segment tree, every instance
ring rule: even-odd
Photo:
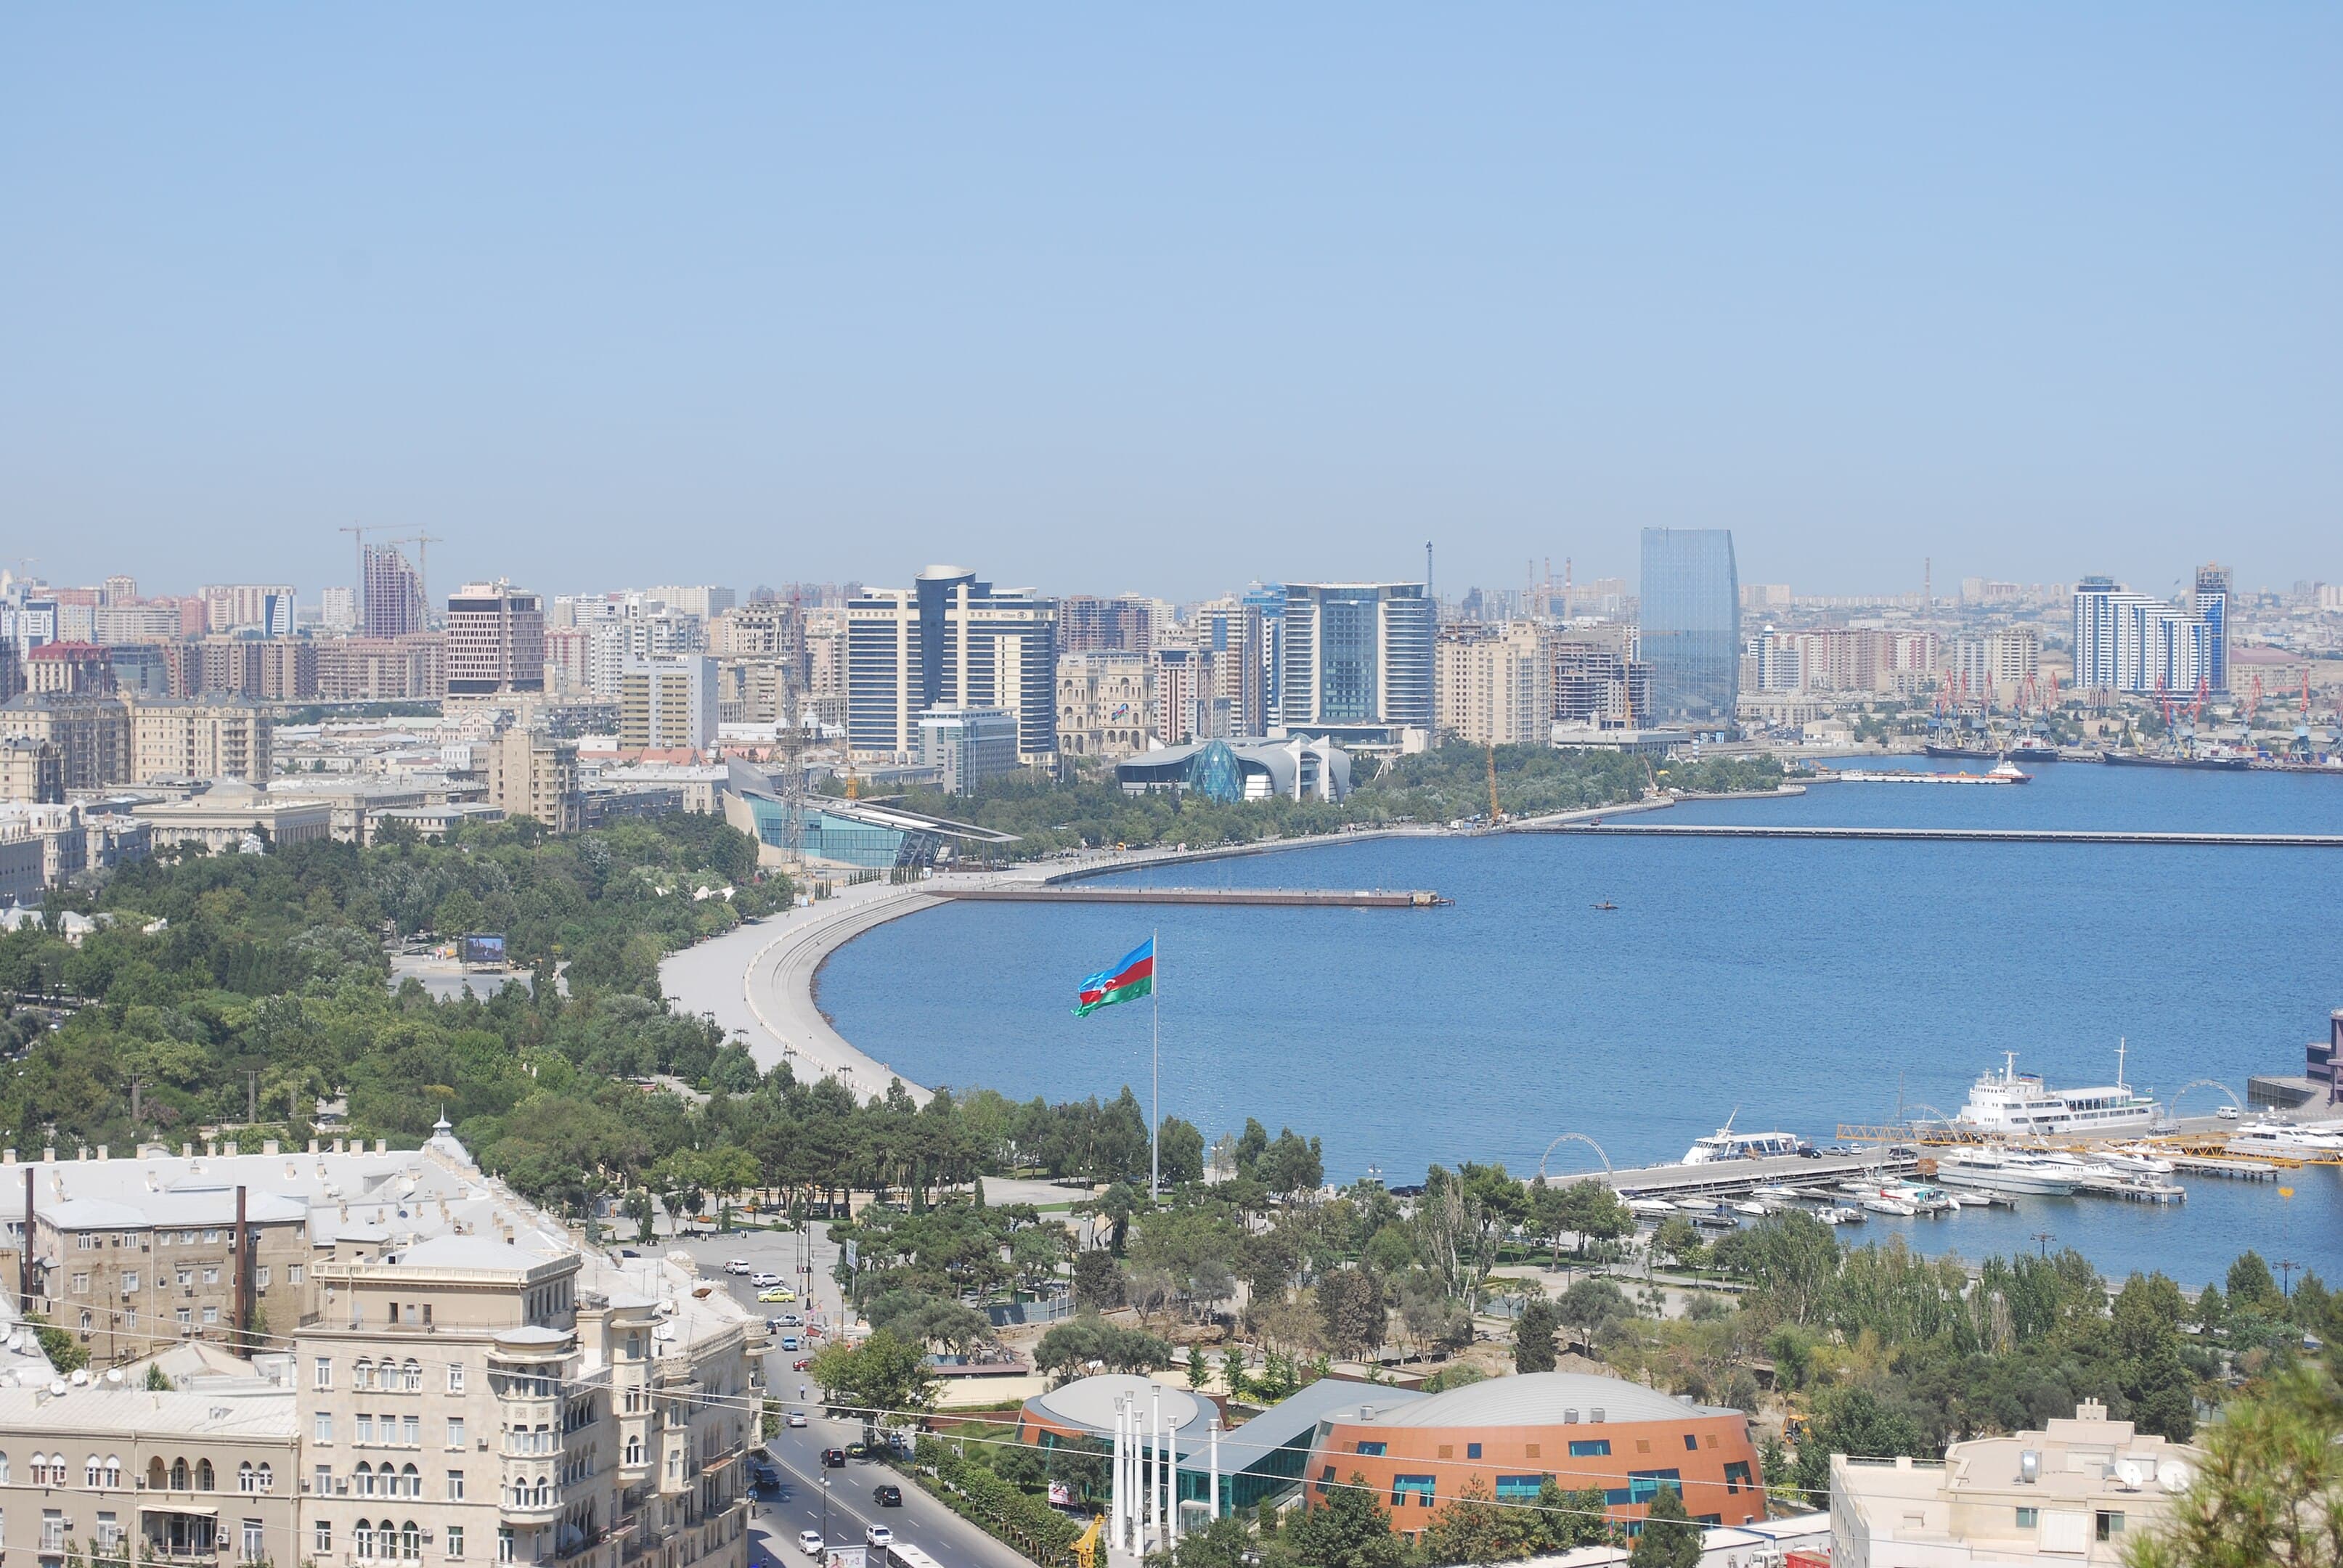
[[[1471,1476],[1458,1495],[1448,1502],[1438,1519],[1422,1530],[1419,1543],[1425,1561],[1434,1565],[1496,1563],[1530,1555],[1544,1544],[1535,1516],[1528,1510],[1496,1503],[1480,1475]]]
[[[1404,1568],[1410,1554],[1406,1542],[1392,1533],[1391,1519],[1361,1473],[1353,1473],[1347,1486],[1331,1486],[1322,1500],[1304,1510],[1285,1528],[1280,1543],[1294,1560],[1309,1568]]]
[[[1370,1266],[1331,1270],[1320,1277],[1314,1292],[1323,1325],[1325,1342],[1337,1355],[1357,1357],[1378,1348],[1384,1341],[1387,1307],[1383,1277]]]
[[[1701,1527],[1692,1522],[1678,1487],[1663,1484],[1647,1506],[1646,1515],[1628,1559],[1629,1568],[1697,1568],[1703,1554],[1703,1534]]]
[[[1122,1328],[1099,1316],[1088,1313],[1052,1327],[1041,1339],[1035,1352],[1036,1368],[1048,1375],[1079,1376],[1096,1365],[1115,1372],[1141,1373],[1171,1364],[1171,1347],[1165,1341],[1141,1331]]]
[[[1835,1452],[1865,1458],[1935,1457],[1936,1450],[1909,1411],[1885,1403],[1869,1388],[1858,1386],[1832,1391],[1821,1403],[1817,1417],[1800,1442],[1796,1473],[1799,1486],[1810,1496],[1820,1497],[1829,1489],[1829,1456]]]
[[[1559,1322],[1575,1331],[1577,1339],[1592,1349],[1595,1334],[1614,1321],[1634,1316],[1633,1310],[1623,1292],[1607,1279],[1583,1279],[1571,1285],[1554,1304]]]
[[[852,1409],[885,1412],[913,1412],[924,1410],[932,1399],[933,1386],[921,1346],[878,1328],[857,1347],[833,1341],[815,1355],[809,1372],[830,1403]]]
[[[1541,1299],[1526,1302],[1514,1326],[1514,1358],[1517,1372],[1553,1372],[1557,1361],[1555,1338],[1562,1321],[1556,1304]]]
[[[1123,1270],[1112,1253],[1104,1249],[1084,1250],[1074,1258],[1073,1292],[1077,1308],[1096,1311],[1109,1310],[1124,1304]]]
[[[1696,1268],[1705,1256],[1707,1248],[1689,1221],[1680,1215],[1671,1215],[1661,1221],[1653,1233],[1650,1242],[1652,1251],[1680,1268]]]
[[[2125,1560],[2135,1568],[2334,1568],[2343,1562],[2343,1393],[2324,1372],[2305,1369],[2290,1372],[2264,1390],[2235,1400],[2206,1436],[2206,1459],[2161,1525],[2127,1544]]]
[[[1200,1130],[1178,1117],[1165,1117],[1161,1123],[1158,1142],[1161,1181],[1168,1187],[1197,1182],[1203,1179],[1203,1141]]]
[[[2233,1311],[2246,1311],[2275,1316],[2283,1309],[2284,1297],[2265,1260],[2257,1251],[2249,1249],[2232,1262],[2226,1280],[2228,1304]]]

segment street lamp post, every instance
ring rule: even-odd
[[[830,1480],[825,1473],[820,1479],[821,1493],[821,1533],[826,1551],[829,1543],[828,1523],[827,1522]]]

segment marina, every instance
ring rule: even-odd
[[[1654,837],[1796,840],[1874,840],[1918,843],[1972,842],[2018,844],[2080,844],[2343,849],[2343,834],[2199,832],[2060,829],[1856,827],[1812,827],[1765,824],[1663,822],[1637,820],[1565,823],[1521,827],[1517,832],[1595,838]]]
[[[1453,901],[1430,890],[1413,890],[1232,888],[1162,888],[1034,883],[1011,886],[959,887],[945,884],[930,889],[937,896],[960,901],[1088,904],[1221,905],[1292,908],[1429,909],[1445,907]]]

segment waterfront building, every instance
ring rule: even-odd
[[[1295,583],[1285,585],[1284,646],[1280,711],[1284,727],[1343,739],[1387,743],[1399,740],[1404,729],[1429,733],[1437,722],[1435,658],[1436,609],[1423,583]]]
[[[623,750],[682,749],[699,752],[713,746],[719,720],[715,661],[705,655],[690,654],[626,660],[620,681],[618,745]]]
[[[1224,597],[1196,607],[1189,620],[1195,641],[1212,655],[1215,708],[1226,713],[1227,733],[1258,734],[1267,727],[1270,716],[1264,678],[1266,626],[1260,607],[1238,597]]]
[[[368,638],[403,638],[427,630],[427,609],[421,576],[398,549],[391,546],[365,546],[362,552],[363,631]]]
[[[2222,680],[2227,679],[2226,591],[2208,597],[2218,623],[2192,609],[2119,587],[2112,578],[2101,576],[2080,578],[2072,593],[2072,638],[2075,687],[2088,690],[2191,697],[2199,689],[2226,689],[2214,684],[2217,665]]]
[[[1352,762],[1347,753],[1329,740],[1289,734],[1280,738],[1215,738],[1186,745],[1156,747],[1124,759],[1116,765],[1116,780],[1126,794],[1194,792],[1223,803],[1275,798],[1338,801],[1349,796]]]
[[[1159,642],[1148,655],[1149,678],[1154,695],[1150,730],[1155,739],[1166,744],[1182,745],[1196,739],[1228,735],[1235,729],[1234,713],[1223,693],[1220,674],[1229,658],[1184,638],[1177,642]]]
[[[1658,716],[1730,724],[1736,711],[1742,648],[1739,594],[1732,537],[1726,529],[1644,528],[1642,532],[1642,571],[1640,609],[1641,654],[1653,668],[1653,700]]]
[[[2228,601],[2232,577],[2227,568],[2209,562],[2197,569],[2191,606],[2197,617],[2205,623],[2206,681],[2211,691],[2225,692],[2230,690],[2229,668]]]
[[[1545,745],[1554,716],[1553,658],[1549,633],[1536,623],[1518,620],[1503,625],[1468,620],[1442,627],[1435,641],[1439,725],[1443,730],[1477,745]]]
[[[450,698],[543,693],[546,637],[541,596],[513,588],[508,580],[468,584],[449,598],[447,630],[447,691]]]
[[[909,762],[919,750],[918,716],[937,706],[1003,708],[1018,720],[1020,764],[1048,767],[1056,764],[1056,603],[1026,588],[997,588],[960,567],[930,566],[909,589],[867,588],[848,605],[848,723],[851,749],[870,760]]]
[[[942,790],[949,794],[966,794],[987,781],[1014,773],[1018,768],[1017,722],[1015,716],[1003,708],[938,705],[920,715],[920,763],[936,770]]]
[[[1652,710],[1651,666],[1634,656],[1634,627],[1623,623],[1579,629],[1551,639],[1553,719],[1559,724],[1578,727],[1628,724],[1646,720]]]
[[[2043,1429],[1954,1442],[1941,1462],[1833,1454],[1829,1476],[1833,1568],[1962,1568],[1966,1565],[2043,1561],[2110,1568],[2122,1563],[2130,1542],[2163,1522],[2205,1458],[2200,1450],[2137,1432],[2132,1422],[2108,1420],[2104,1404],[2087,1399],[2071,1418],[2052,1418]]]
[[[761,771],[738,759],[729,761],[719,804],[728,824],[759,841],[763,862],[840,869],[894,869],[930,866],[940,859],[985,855],[1016,840],[1015,835],[926,816],[871,801],[850,801],[824,797],[788,799]]]
[[[1156,693],[1154,665],[1146,656],[1117,651],[1061,654],[1058,661],[1057,679],[1059,742],[1068,757],[1121,758],[1142,749],[1155,724]]]
[[[1248,587],[1239,598],[1260,614],[1262,626],[1262,699],[1264,715],[1274,717],[1282,714],[1285,593],[1282,584],[1267,584],[1256,581]]]

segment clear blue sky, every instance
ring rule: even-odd
[[[1632,576],[1639,525],[1731,526],[1745,577],[1828,593],[1980,573],[2047,581],[2102,568],[2158,589],[2208,556],[2232,560],[2247,586],[2343,573],[2343,9],[2331,5],[1068,7],[73,6],[49,3],[0,13],[0,551],[63,581],[127,568],[160,590],[225,579],[347,580],[347,522],[431,531],[434,586],[498,570],[550,591],[661,580],[901,579],[936,558],[1050,588],[1202,594],[1252,578],[1411,574],[1436,538],[1443,587],[1518,583],[1529,557]]]

